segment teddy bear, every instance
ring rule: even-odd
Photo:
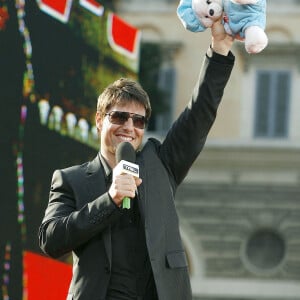
[[[268,38],[265,32],[266,20],[266,0],[181,0],[177,9],[177,14],[183,25],[188,30],[194,32],[201,32],[212,26],[215,21],[223,17],[224,30],[229,34],[245,42],[245,48],[248,53],[259,53],[268,45]]]

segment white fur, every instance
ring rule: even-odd
[[[207,27],[207,28],[212,26],[215,21],[219,19],[222,15],[223,11],[223,5],[222,0],[214,0],[209,4],[208,5],[206,1],[200,0],[193,0],[192,5],[192,7],[195,12],[203,25],[203,26]]]
[[[246,29],[245,32],[246,39],[245,40],[245,47],[247,52],[250,53],[254,53],[252,54],[258,53],[264,49],[267,45],[268,43],[268,39],[266,34],[260,27],[256,26],[251,26]]]

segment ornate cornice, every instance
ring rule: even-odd
[[[291,61],[298,66],[296,67],[300,73],[300,59],[299,61],[300,53],[300,43],[270,43],[261,53],[257,54],[251,54],[247,53],[244,47],[244,43],[236,43],[235,46],[238,51],[238,53],[242,59],[244,63],[244,71],[248,71],[250,65],[255,64],[259,64],[266,61],[266,59],[271,60],[279,60],[283,61],[283,60],[287,61],[287,60]]]

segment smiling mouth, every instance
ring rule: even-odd
[[[122,140],[123,141],[129,142],[133,141],[133,138],[131,137],[126,136],[118,135],[118,138]]]

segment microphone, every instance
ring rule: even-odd
[[[115,169],[116,172],[120,174],[124,173],[129,174],[136,177],[139,177],[139,165],[138,165],[134,163],[136,159],[136,154],[134,149],[130,142],[122,142],[117,146],[116,153],[116,162],[118,163]],[[126,196],[123,200],[122,205],[123,208],[130,209],[130,198]]]

